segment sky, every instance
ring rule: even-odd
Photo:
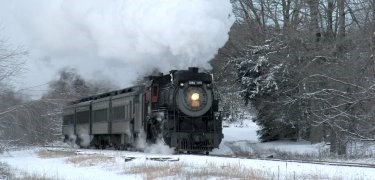
[[[223,46],[228,39],[228,33],[234,21],[234,16],[232,12],[232,7],[229,0],[87,0],[26,0],[2,0],[0,8],[0,38],[15,46],[21,46],[28,51],[24,73],[16,79],[15,84],[18,89],[30,89],[31,95],[40,95],[49,81],[57,78],[57,72],[65,67],[76,68],[81,75],[87,80],[100,79],[107,79],[114,82],[120,87],[130,86],[137,77],[156,68],[164,72],[174,69],[182,69],[192,66],[196,66],[207,69],[211,68],[208,62],[217,54],[219,48]]]

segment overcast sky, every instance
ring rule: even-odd
[[[5,39],[13,45],[22,45],[29,53],[26,63],[26,70],[16,82],[18,88],[30,87],[45,84],[56,77],[59,70],[67,66],[77,68],[86,79],[107,78],[116,83],[121,87],[129,86],[134,79],[145,72],[157,67],[165,72],[174,69],[179,69],[191,66],[197,66],[209,69],[208,61],[213,58],[219,48],[223,46],[228,38],[228,33],[234,21],[234,17],[232,13],[232,6],[228,0],[93,0],[2,0],[0,8],[0,23],[2,27],[0,34],[0,38]],[[41,94],[38,90],[47,88],[42,86],[29,92],[33,95]]]

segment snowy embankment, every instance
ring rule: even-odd
[[[308,179],[314,177],[318,179],[336,178],[351,179],[372,179],[375,175],[374,169],[368,168],[362,168],[331,166],[308,164],[277,162],[261,160],[256,160],[229,158],[189,155],[169,155],[165,156],[153,154],[148,154],[136,152],[84,150],[60,149],[40,149],[27,150],[10,152],[1,156],[1,161],[7,163],[12,167],[29,174],[39,174],[45,177],[61,179],[143,179],[155,177],[167,177],[171,176],[180,178],[193,177],[201,177],[205,178],[214,177],[230,178],[234,176],[226,177],[219,173],[226,173],[230,174],[232,170],[238,171],[238,178],[246,177],[272,179],[289,179],[293,178],[300,179]],[[162,157],[168,157],[179,161],[163,162],[149,160],[150,157]],[[52,152],[57,154],[45,156],[40,154],[44,152]],[[57,155],[63,151],[68,152],[75,152],[71,154],[67,153],[63,156]],[[126,157],[131,157],[136,158],[130,161],[125,162]]]
[[[322,143],[318,144],[312,144],[306,141],[280,141],[272,142],[260,143],[256,133],[258,126],[250,120],[241,123],[235,123],[227,125],[223,130],[224,138],[219,148],[214,150],[212,154],[238,155],[245,156],[260,157],[272,155],[274,156],[276,152],[277,153],[294,154],[314,156],[318,157],[320,154],[329,149],[330,148]]]
[[[43,177],[58,179],[151,179],[155,178],[186,179],[205,179],[212,178],[233,179],[231,178],[244,179],[346,179],[373,179],[375,176],[375,170],[370,168],[365,168],[334,166],[286,162],[216,157],[192,155],[165,155],[146,153],[121,151],[77,149],[71,148],[33,148],[28,150],[11,151],[0,155],[0,162],[5,163],[13,168],[14,176],[23,176],[26,174],[36,174]],[[249,120],[241,124],[233,124],[223,129],[225,137],[219,149],[215,149],[212,154],[246,155],[255,157],[254,153],[260,156],[270,153],[280,152],[301,154],[318,154],[327,147],[320,145],[314,145],[307,142],[286,142],[260,143],[256,135],[257,126]],[[173,161],[162,162],[151,160],[150,157],[170,157]]]

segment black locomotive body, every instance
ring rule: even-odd
[[[133,87],[85,98],[72,103],[64,108],[63,125],[63,130],[66,140],[70,139],[77,142],[80,146],[95,146],[99,147],[112,146],[118,148],[124,148],[130,146],[134,146],[138,138],[144,138],[150,143],[155,143],[159,140],[163,140],[167,145],[174,148],[179,152],[185,151],[192,152],[208,152],[218,147],[223,137],[222,130],[222,122],[218,107],[219,101],[214,88],[212,76],[210,74],[199,72],[197,68],[189,68],[189,70],[172,70],[168,75],[150,76],[148,81],[143,85]]]

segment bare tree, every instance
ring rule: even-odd
[[[75,69],[65,68],[60,71],[60,78],[49,83],[50,85],[48,92],[39,100],[26,100],[13,91],[9,90],[0,95],[0,122],[0,144],[4,146],[9,144],[14,145],[43,145],[57,140],[61,137],[62,133],[61,131],[62,125],[61,115],[63,106],[67,103],[83,97],[112,90],[115,86],[108,81],[104,82],[100,81],[87,81],[81,77]]]
[[[319,14],[319,0],[307,0],[307,4],[309,5],[310,11],[310,26],[313,33],[313,36],[316,42],[319,42],[321,37],[320,29],[319,24],[318,18]]]
[[[346,5],[346,0],[338,0],[338,15],[339,13],[338,19],[339,17],[338,22],[339,23],[338,30],[338,37],[341,38],[345,37],[346,27],[346,23],[345,19],[346,15],[345,9]]]
[[[0,93],[9,85],[11,78],[13,78],[20,73],[23,69],[24,61],[24,56],[28,53],[25,51],[20,47],[12,47],[6,40],[2,39],[0,39]]]
[[[10,91],[10,87],[11,79],[13,78],[21,72],[24,62],[23,58],[26,52],[17,47],[15,48],[10,45],[6,40],[0,38],[0,99],[2,99],[0,102],[0,137],[3,137],[5,133],[4,130],[8,128],[9,121],[4,117],[16,109],[14,106],[17,101],[12,101],[14,94]],[[5,148],[9,141],[4,141],[6,139],[0,138],[0,151]],[[3,98],[7,98],[6,100]]]

